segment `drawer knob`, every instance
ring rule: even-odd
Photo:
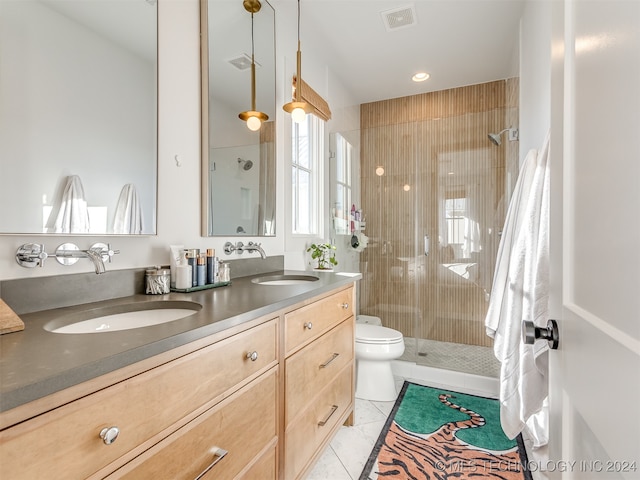
[[[252,351],[254,352],[249,352],[246,354],[246,358],[251,360],[252,361],[256,361],[258,357],[258,352],[256,351]]]
[[[342,305],[341,305],[344,310],[345,308],[345,310],[349,308],[349,304],[345,302],[346,303],[342,303]]]
[[[99,435],[102,439],[105,445],[110,445],[115,442],[119,434],[119,428],[115,426],[107,427],[102,429]]]
[[[307,322],[305,323],[304,324],[304,328],[307,329],[311,330],[313,326],[312,322]]]

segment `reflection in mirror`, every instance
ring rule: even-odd
[[[350,233],[350,210],[352,203],[351,171],[353,158],[353,146],[341,133],[332,133],[330,136],[331,149],[334,159],[332,163],[332,177],[334,177],[332,184],[335,185],[335,192],[331,192],[336,196],[333,200],[331,214],[333,221],[334,230],[336,235],[345,235]]]
[[[275,41],[275,11],[266,0],[261,0],[260,10],[254,14],[253,25],[254,44],[256,109],[270,117],[257,132],[249,130],[246,123],[239,119],[239,113],[250,110],[252,105],[251,73],[252,32],[251,15],[245,8],[242,0],[201,0],[202,78],[203,117],[202,126],[202,235],[207,236],[271,236],[275,235]]]
[[[23,0],[0,3],[0,232],[28,234],[50,233],[97,234],[154,234],[156,229],[157,146],[157,8],[155,0],[88,1],[84,0]]]

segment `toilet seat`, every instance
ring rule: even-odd
[[[356,324],[356,337],[355,339],[356,343],[377,344],[395,344],[403,342],[403,337],[402,333],[390,328],[375,325],[365,324]]]

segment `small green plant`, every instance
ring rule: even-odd
[[[311,253],[311,259],[316,261],[316,268],[319,270],[330,270],[339,263],[338,262],[335,257],[336,246],[329,243],[319,244],[313,243],[306,251]]]

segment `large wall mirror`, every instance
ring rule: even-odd
[[[156,234],[157,162],[157,0],[22,0],[18,1],[0,1],[0,234]]]
[[[252,16],[243,5],[243,0],[201,0],[203,130],[202,135],[202,235],[207,236],[275,236],[275,171],[276,165],[275,148],[275,11],[266,0],[259,0],[259,10]],[[239,117],[239,113],[252,109],[252,92],[251,69],[252,47],[255,61],[255,108],[269,116],[258,131],[251,131]]]

